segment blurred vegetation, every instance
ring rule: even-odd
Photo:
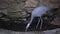
[[[1,9],[2,7],[4,7],[5,9],[0,10],[1,13],[3,13],[2,15],[5,17],[1,17],[0,19],[2,19],[2,18],[7,19],[7,21],[10,20],[21,23],[21,22],[28,23],[30,19],[31,16],[31,13],[34,8],[37,7],[37,5],[39,5],[39,1],[37,1],[37,2],[35,0],[32,1],[32,0],[29,2],[30,1],[25,0],[20,2],[17,1],[11,3],[10,1],[9,3],[5,3],[3,2],[3,5],[1,3],[2,7],[0,8]],[[43,17],[44,21],[47,21],[50,22],[53,18],[57,17],[58,15],[60,15],[60,11],[56,11],[56,12],[48,13],[46,15],[42,16]],[[2,6],[6,4],[7,5],[7,7],[6,6]],[[30,4],[31,1],[33,4]],[[6,16],[3,15],[4,13]],[[30,5],[32,5],[30,6]],[[34,1],[35,1],[35,2]],[[36,2],[36,3],[35,3]]]

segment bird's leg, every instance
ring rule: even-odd
[[[40,16],[36,27],[36,29],[37,29],[39,25],[40,21]]]
[[[40,17],[41,20],[40,29],[42,29],[43,21],[44,20]]]
[[[25,32],[26,31],[27,31],[31,24],[34,18],[35,17],[31,17],[31,19],[29,23],[27,24]]]

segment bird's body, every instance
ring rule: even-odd
[[[36,8],[32,11],[32,15],[30,16],[38,16],[39,17],[46,13],[46,12],[52,8],[45,6],[41,6]]]
[[[36,8],[32,11],[31,15],[31,19],[29,23],[27,24],[26,29],[27,30],[32,22],[35,16],[36,17],[40,17],[40,20],[39,18],[38,23],[36,27],[37,28],[39,24],[39,23],[41,19],[41,23],[40,27],[42,27],[43,20],[42,20],[41,16],[47,12],[47,11],[51,10],[51,7],[45,6],[40,6]]]

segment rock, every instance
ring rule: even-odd
[[[28,0],[24,3],[26,3],[25,6],[28,7],[36,7],[38,5],[38,1],[36,0]]]
[[[0,2],[23,2],[27,0],[25,0],[0,0]]]
[[[60,18],[55,18],[51,23],[51,24],[60,26]]]
[[[44,34],[60,34],[55,32],[58,32],[56,31],[60,32],[59,30],[60,30],[59,28],[51,30],[44,31],[43,30]]]
[[[24,32],[14,31],[2,29],[0,29],[0,34],[60,34],[60,28],[56,28],[58,29],[49,30],[43,31],[36,31]]]

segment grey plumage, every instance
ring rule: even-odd
[[[52,9],[51,7],[45,6],[40,6],[36,8],[32,11],[31,18],[30,22],[28,23],[26,27],[26,31],[27,31],[32,22],[35,16],[36,17],[40,17],[40,20],[39,18],[38,23],[36,27],[37,28],[40,22],[41,19],[40,29],[41,29],[43,21],[41,17],[41,16],[47,12],[48,11]]]

